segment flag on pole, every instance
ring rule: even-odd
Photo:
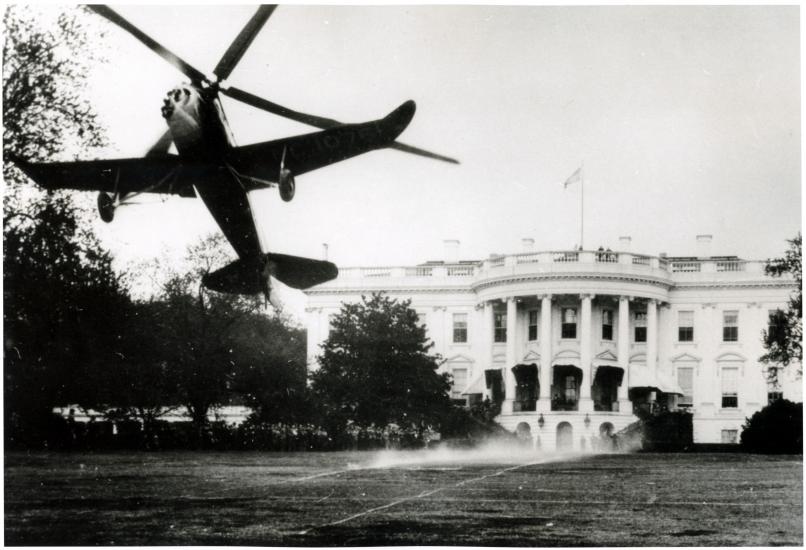
[[[580,182],[582,177],[581,173],[582,167],[580,166],[563,184],[564,189],[573,183]]]

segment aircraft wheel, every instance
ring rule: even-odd
[[[106,193],[102,192],[99,193],[97,201],[98,209],[101,219],[106,223],[112,222],[114,218],[115,208],[114,199]]]
[[[279,186],[280,195],[283,201],[288,202],[294,198],[295,192],[295,180],[293,174],[287,170],[283,170],[281,174]]]

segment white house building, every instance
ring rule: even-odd
[[[787,369],[776,387],[767,382],[766,371],[757,359],[764,353],[762,339],[770,311],[785,307],[795,284],[791,278],[774,278],[764,274],[764,262],[709,255],[711,235],[697,236],[699,254],[689,257],[652,256],[630,252],[630,238],[620,238],[619,251],[534,251],[532,239],[523,239],[524,252],[476,261],[457,261],[459,241],[446,241],[446,259],[408,267],[342,267],[336,280],[307,290],[308,365],[314,370],[320,344],[328,337],[329,319],[343,304],[377,291],[412,302],[444,362],[441,368],[453,376],[452,398],[472,402],[487,398],[501,403],[501,413],[496,420],[508,430],[527,432],[542,449],[585,447],[597,434],[616,432],[636,420],[636,408],[685,408],[692,411],[695,443],[736,443],[744,420],[772,400],[781,397],[801,402],[801,384],[793,368]]]

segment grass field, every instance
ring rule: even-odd
[[[498,448],[497,453],[453,452],[441,454],[407,453],[199,453],[109,454],[5,453],[5,544],[10,545],[190,545],[320,546],[369,545],[560,546],[670,546],[801,545],[803,541],[802,457],[770,457],[735,454],[647,454],[550,457]]]

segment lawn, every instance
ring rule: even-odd
[[[531,546],[668,546],[803,545],[802,458],[733,454],[644,454],[553,457],[498,448],[494,453],[459,452],[337,453],[133,453],[127,454],[5,453],[5,544],[10,545],[191,545],[318,546],[396,545]]]

